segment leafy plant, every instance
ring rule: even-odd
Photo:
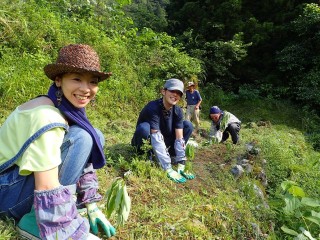
[[[284,192],[283,199],[285,202],[285,206],[282,210],[283,214],[285,215],[287,224],[282,226],[281,229],[287,234],[295,236],[294,240],[295,239],[304,239],[317,240],[313,236],[320,234],[319,228],[320,224],[320,200],[306,197],[304,192],[302,188],[298,186],[295,182],[291,181],[285,181],[281,183],[281,187]]]
[[[187,160],[193,160],[195,156],[195,146],[192,144],[187,144],[186,147],[186,151],[185,149],[186,153],[186,157],[189,159]]]
[[[124,225],[124,224],[126,220],[127,222],[130,211],[131,205],[131,200],[128,194],[126,184],[123,178],[118,178],[113,181],[113,182],[109,189],[107,190],[106,195],[106,202],[107,212],[106,214],[108,218],[114,213],[118,214],[117,215],[117,225]]]
[[[141,149],[146,155],[152,151],[152,147],[151,143],[149,139],[143,139],[142,141],[143,143],[141,147]]]

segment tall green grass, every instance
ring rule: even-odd
[[[238,94],[225,93],[214,85],[200,86],[199,90],[203,98],[201,117],[201,128],[205,131],[209,131],[210,123],[208,119],[209,108],[214,105],[235,114],[242,122],[241,141],[239,145],[224,144],[210,145],[205,144],[207,139],[199,138],[200,148],[196,150],[192,168],[196,174],[196,179],[185,184],[174,184],[157,165],[147,160],[147,156],[137,156],[130,144],[139,112],[147,102],[160,96],[159,90],[164,80],[170,77],[178,77],[186,81],[192,75],[202,76],[203,72],[200,63],[189,57],[180,49],[173,45],[174,39],[164,34],[156,34],[150,30],[139,31],[130,28],[130,24],[122,19],[118,8],[101,16],[100,21],[96,21],[89,12],[71,12],[67,14],[64,7],[59,13],[59,4],[45,8],[37,3],[42,1],[3,1],[4,11],[0,11],[0,17],[10,25],[3,25],[4,21],[0,22],[0,27],[10,33],[7,39],[0,38],[0,125],[16,106],[40,94],[45,94],[51,82],[44,74],[42,69],[48,63],[54,62],[59,48],[68,43],[87,43],[94,46],[101,57],[103,71],[112,71],[113,75],[109,80],[100,83],[96,107],[89,106],[87,110],[88,116],[94,126],[101,129],[106,139],[105,151],[108,165],[98,171],[101,195],[104,195],[107,189],[116,177],[122,177],[125,172],[132,171],[127,180],[128,192],[132,199],[132,208],[127,224],[117,228],[117,239],[290,239],[280,228],[283,223],[283,213],[282,209],[285,205],[280,193],[280,185],[285,179],[297,182],[310,197],[319,198],[319,152],[313,149],[317,142],[318,117],[288,102],[260,98],[257,91],[243,88]],[[262,151],[254,158],[254,172],[264,166],[268,180],[268,186],[264,187],[256,178],[255,172],[246,174],[235,180],[229,170],[238,159],[246,156],[246,143],[254,143]],[[0,239],[18,239],[13,220],[0,221]],[[265,208],[263,200],[255,193],[255,186],[260,186],[265,195],[269,208]],[[306,132],[312,135],[315,142],[311,142]],[[110,220],[114,224],[117,218],[113,216]]]

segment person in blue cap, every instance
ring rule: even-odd
[[[218,106],[211,106],[209,116],[212,121],[211,124],[209,136],[212,140],[216,142],[221,143],[225,142],[229,137],[230,134],[233,144],[237,144],[239,141],[239,132],[241,128],[241,122],[236,116],[231,113],[226,111],[222,111]]]
[[[160,165],[167,173],[168,178],[178,183],[184,183],[188,179],[193,179],[194,175],[185,170],[186,158],[185,150],[186,144],[193,131],[192,123],[183,119],[183,111],[177,104],[183,95],[184,87],[183,82],[178,79],[173,78],[166,81],[162,90],[161,89],[162,98],[151,101],[143,108],[139,115],[135,131],[132,139],[131,144],[137,148],[138,153],[143,153],[141,148],[143,144],[143,140],[150,140],[153,152]],[[172,169],[172,164],[177,165],[177,170]]]

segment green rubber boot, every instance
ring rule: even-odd
[[[21,238],[31,240],[36,240],[40,239],[39,229],[37,225],[34,207],[32,205],[31,211],[23,216],[16,227],[16,228],[19,233],[21,237]]]

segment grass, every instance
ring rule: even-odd
[[[96,107],[88,107],[88,116],[92,123],[103,132],[106,139],[105,153],[107,158],[107,165],[98,171],[101,195],[104,195],[114,179],[131,170],[132,174],[126,180],[129,194],[132,199],[132,210],[126,225],[117,227],[117,239],[290,239],[279,229],[283,224],[282,208],[284,205],[279,186],[282,181],[287,179],[297,182],[305,191],[308,196],[318,198],[320,189],[319,152],[314,151],[306,139],[305,130],[319,143],[315,145],[320,149],[319,118],[314,118],[309,112],[305,114],[297,107],[287,102],[259,98],[253,90],[239,92],[242,96],[226,94],[220,89],[213,89],[214,85],[199,90],[203,98],[201,115],[202,129],[206,132],[210,126],[207,116],[210,105],[216,105],[233,113],[242,120],[241,144],[234,146],[230,144],[220,144],[208,145],[205,138],[198,137],[199,148],[192,163],[192,168],[196,175],[195,179],[184,184],[176,184],[170,181],[161,169],[147,160],[147,156],[137,156],[130,145],[131,139],[139,111],[146,102],[158,95],[155,90],[163,83],[163,79],[177,74],[182,69],[189,69],[186,55],[181,52],[176,56],[176,51],[170,44],[166,45],[166,37],[156,36],[147,41],[148,35],[141,35],[142,41],[133,37],[128,29],[124,29],[117,19],[126,19],[117,15],[112,26],[121,31],[121,41],[108,36],[104,39],[105,29],[100,33],[90,25],[90,19],[69,19],[63,12],[50,12],[50,8],[43,9],[31,2],[27,5],[8,3],[8,19],[16,19],[10,22],[14,35],[2,44],[0,67],[0,125],[16,106],[39,94],[45,94],[50,83],[43,73],[43,66],[52,61],[57,48],[68,43],[80,42],[92,44],[98,49],[104,67],[113,71],[113,77],[100,85]],[[12,219],[0,221],[0,239],[18,239]],[[245,158],[249,160],[253,168],[251,172],[246,172],[239,178],[234,178],[230,171],[237,161]],[[258,155],[248,154],[246,144],[252,143],[261,150]],[[268,185],[264,186],[260,180],[261,170],[266,173]],[[195,68],[184,73],[183,77],[190,73],[201,76],[201,72]],[[50,22],[49,33],[47,28],[37,27],[44,22]],[[148,53],[138,45],[149,47],[155,45]],[[115,215],[109,219],[113,224],[117,221]],[[154,43],[154,39],[159,39],[159,47]],[[149,62],[156,56],[156,64]],[[174,54],[175,58],[166,58]]]
[[[318,188],[320,176],[318,167],[313,167],[319,157],[319,152],[315,152],[306,141],[299,120],[295,121],[295,108],[286,104],[265,102],[253,103],[248,102],[236,103],[220,107],[233,113],[242,120],[241,141],[240,145],[224,144],[205,145],[206,139],[202,137],[197,137],[200,147],[196,149],[195,158],[191,164],[197,178],[184,184],[177,184],[170,181],[159,167],[147,160],[146,156],[137,156],[129,144],[135,127],[136,115],[128,116],[110,121],[106,118],[102,118],[105,109],[98,107],[88,109],[88,115],[94,125],[102,130],[107,140],[105,148],[108,164],[103,168],[98,170],[101,194],[104,195],[110,185],[115,178],[130,170],[132,172],[126,180],[129,194],[132,200],[132,206],[128,221],[122,226],[117,226],[117,234],[113,239],[232,239],[286,239],[284,234],[279,230],[281,222],[278,218],[283,204],[278,195],[278,187],[283,180],[288,179],[298,182],[309,196],[318,197],[320,192]],[[234,178],[230,171],[240,158],[251,157],[253,171],[246,173],[240,178]],[[0,239],[18,239],[11,220],[0,221]],[[261,151],[257,156],[247,155],[246,143],[254,143]],[[264,187],[256,176],[262,168],[266,171],[268,186]],[[201,128],[205,131],[209,131],[210,123],[203,109],[201,115],[202,123]],[[1,123],[9,113],[1,104]],[[116,223],[116,216],[112,215],[110,219],[112,223]],[[264,196],[258,195],[256,191],[257,185]]]

